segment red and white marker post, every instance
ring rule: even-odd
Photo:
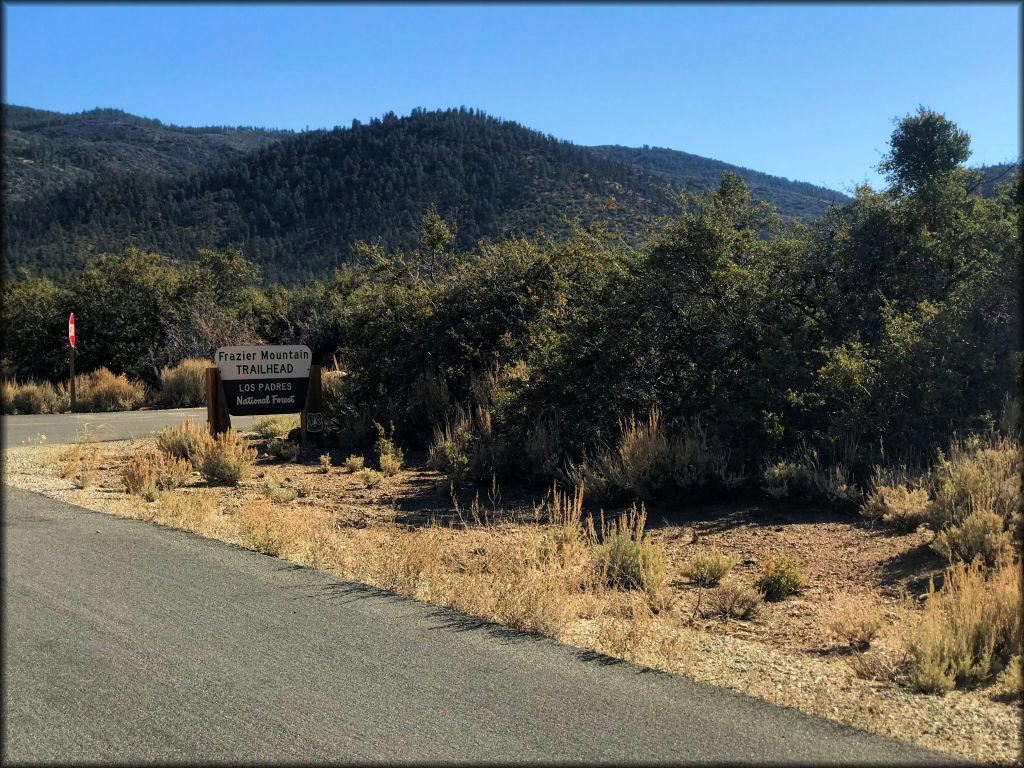
[[[70,409],[74,413],[76,401],[75,380],[75,327],[74,314],[71,312],[68,323],[68,336],[70,344]]]

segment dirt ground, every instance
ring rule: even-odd
[[[902,653],[903,639],[916,620],[930,576],[940,580],[945,562],[927,547],[933,534],[922,528],[906,534],[872,527],[856,514],[785,501],[724,505],[690,505],[678,498],[647,507],[647,530],[665,549],[671,594],[670,606],[657,620],[672,631],[681,652],[639,657],[642,663],[716,684],[815,714],[961,756],[1010,765],[1021,761],[1021,707],[992,685],[940,695],[918,694],[890,679]],[[462,490],[454,500],[443,477],[425,466],[425,455],[406,455],[406,469],[371,488],[341,466],[350,452],[304,448],[295,463],[281,463],[266,455],[266,444],[250,433],[247,437],[260,451],[254,475],[235,488],[208,488],[197,473],[182,492],[213,494],[223,516],[260,495],[260,489],[270,477],[298,492],[291,511],[328,516],[353,551],[401,532],[431,526],[444,527],[455,557],[475,550],[494,530],[507,537],[534,522],[545,494],[540,489],[507,486]],[[68,449],[55,446],[33,446],[8,450],[4,455],[4,482],[108,513],[138,517],[146,503],[125,494],[119,470],[130,455],[151,445],[151,440],[92,445],[91,473],[86,488],[77,488],[73,477],[61,477]],[[768,557],[796,556],[808,583],[800,593],[778,603],[765,603],[761,616],[749,621],[718,619],[696,608],[707,605],[707,594],[681,575],[681,568],[694,552],[713,549],[740,557],[728,580],[750,586]],[[884,616],[883,627],[867,652],[858,651],[829,631],[836,593],[843,592],[866,602]],[[594,616],[579,616],[558,640],[608,653],[607,631]],[[210,535],[238,544],[237,537],[211,529]],[[583,515],[600,511],[585,498]],[[329,454],[331,466],[324,471],[321,455]]]

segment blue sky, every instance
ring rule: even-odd
[[[923,105],[943,113],[972,136],[972,165],[1010,160],[1020,154],[1020,4],[836,4],[476,5],[234,4],[74,5],[4,2],[4,102],[68,113],[107,106],[180,125],[246,125],[297,129],[345,126],[385,114],[466,105],[579,144],[651,145],[681,150],[849,192],[857,183],[883,184],[875,171],[897,119]]]

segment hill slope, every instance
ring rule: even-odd
[[[227,161],[213,163],[187,175],[167,176],[106,170],[90,181],[71,185],[54,194],[25,199],[5,206],[5,268],[25,266],[53,273],[75,268],[90,250],[117,250],[131,244],[187,260],[200,248],[242,247],[248,257],[262,264],[267,279],[293,281],[326,274],[349,257],[357,239],[372,241],[379,237],[388,248],[415,248],[421,214],[436,200],[440,214],[458,225],[457,247],[471,247],[479,238],[565,229],[562,217],[605,218],[629,237],[640,238],[656,217],[675,211],[674,198],[665,192],[666,180],[641,168],[602,157],[586,149],[465,108],[440,112],[417,111],[402,119],[390,114],[365,126],[356,122],[351,128],[304,132]]]
[[[851,198],[837,191],[802,182],[797,182],[685,152],[657,147],[634,148],[617,145],[603,145],[590,148],[596,152],[610,158],[642,167],[662,175],[676,184],[689,189],[700,190],[716,187],[724,171],[731,171],[743,177],[754,199],[762,199],[773,205],[785,216],[797,218],[817,218],[823,215],[830,205],[848,202]]]
[[[187,174],[218,161],[232,158],[292,135],[288,132],[246,128],[210,127],[189,128],[168,125],[113,109],[97,109],[75,114],[66,114],[4,104],[4,202],[15,202],[59,191],[73,184],[91,181],[104,171],[152,173],[165,176]]]

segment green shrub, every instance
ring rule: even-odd
[[[896,485],[881,485],[876,483],[861,507],[861,514],[870,519],[879,520],[899,530],[912,531],[928,519],[930,500],[928,491],[921,487],[912,488],[901,483]]]
[[[783,498],[793,495],[805,494],[812,486],[812,474],[810,469],[804,465],[795,461],[782,460],[768,467],[763,471],[764,489],[767,493],[775,498]]]
[[[286,462],[291,462],[295,460],[298,454],[298,444],[288,440],[282,439],[274,439],[268,445],[267,450],[269,455],[278,460]]]
[[[352,473],[356,473],[363,469],[364,465],[364,457],[352,454],[346,459],[343,466],[346,471]]]
[[[800,572],[798,562],[795,558],[784,556],[777,560],[769,559],[754,583],[755,588],[769,601],[779,601],[791,594],[796,593],[806,585],[806,580]]]
[[[753,589],[733,583],[727,583],[719,586],[709,594],[712,615],[717,615],[727,619],[734,618],[742,620],[750,620],[755,619],[759,616],[762,609],[763,599],[761,593]]]
[[[739,555],[725,555],[714,550],[710,552],[696,552],[682,568],[682,573],[685,577],[690,579],[696,584],[703,587],[717,585],[732,569],[739,561]]]
[[[364,485],[368,488],[375,487],[381,483],[384,478],[384,474],[369,468],[364,468],[359,472],[359,476]]]
[[[236,485],[247,476],[253,465],[256,457],[256,450],[243,446],[235,429],[230,429],[204,445],[198,458],[200,474],[210,483],[224,485]]]
[[[298,493],[296,490],[282,486],[277,480],[271,478],[266,481],[261,489],[261,493],[272,502],[277,503],[289,503],[298,497]]]
[[[212,366],[208,360],[197,358],[186,358],[177,365],[163,368],[160,375],[161,381],[161,388],[156,398],[157,403],[163,407],[174,408],[194,407],[206,405],[206,370]]]
[[[642,504],[638,511],[635,505],[609,525],[602,525],[601,542],[595,547],[594,556],[596,568],[607,585],[621,589],[637,589],[645,592],[652,607],[659,611],[667,601],[666,585],[667,577],[662,550],[644,535],[646,508]]]
[[[254,419],[252,429],[261,439],[270,440],[274,438],[285,437],[293,430],[300,427],[300,416],[292,414],[265,416]]]
[[[378,457],[378,461],[381,473],[386,477],[390,477],[401,470],[403,463],[403,451],[395,445],[393,439],[394,425],[392,425],[389,435],[379,423],[375,423],[379,436],[375,446]]]
[[[213,439],[206,427],[196,425],[191,416],[187,418],[183,424],[173,427],[164,427],[156,438],[156,447],[167,455],[186,460],[195,465],[201,452],[209,446]]]
[[[328,474],[332,466],[330,454],[322,454],[319,458],[320,467],[319,471],[323,474]]]
[[[438,426],[434,426],[434,442],[429,446],[428,466],[446,475],[450,486],[457,487],[465,480],[469,469],[471,447],[473,438],[470,418],[459,408],[451,419],[447,421],[443,429]]]
[[[1012,552],[1012,536],[1010,531],[1005,529],[1003,519],[996,513],[986,510],[975,510],[966,517],[961,525],[952,525],[937,534],[931,544],[932,548],[951,562],[956,561],[971,562],[979,555],[987,566],[993,566],[1004,555]]]
[[[1014,655],[1020,653],[1024,620],[1022,613],[1021,565],[1004,563],[994,570],[986,570],[979,561],[972,564],[954,563],[945,572],[942,588],[937,592],[930,583],[922,621],[907,640],[907,649],[911,658],[910,679],[913,686],[925,692],[942,692],[959,685],[968,685],[987,680],[1009,666]]]
[[[976,436],[953,442],[948,457],[940,451],[933,471],[932,488],[933,502],[929,508],[929,524],[939,534],[934,543],[941,553],[970,560],[976,554],[981,554],[991,563],[1009,540],[1000,533],[1003,528],[1020,532],[1022,521],[1021,477],[1024,466],[1020,441],[1011,437],[988,435],[983,437]],[[993,515],[1002,522],[997,526]]]

